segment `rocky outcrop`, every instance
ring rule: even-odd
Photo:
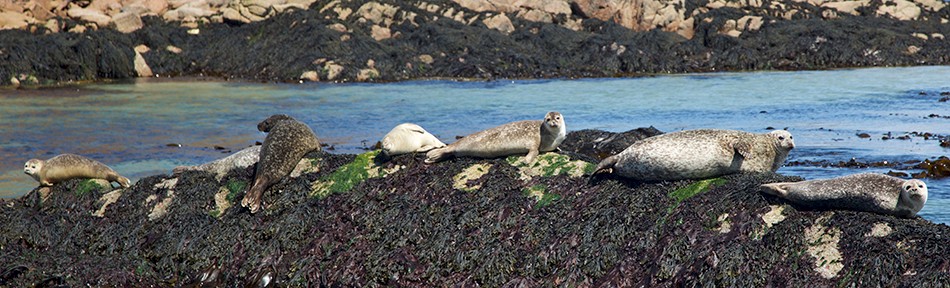
[[[921,219],[903,219],[863,212],[808,210],[756,192],[760,183],[801,180],[774,174],[743,174],[707,180],[639,184],[621,179],[586,177],[595,164],[572,152],[541,154],[537,165],[525,165],[521,157],[481,160],[461,158],[432,165],[423,164],[423,155],[400,155],[387,162],[376,161],[376,150],[357,155],[308,154],[302,162],[312,166],[270,188],[264,196],[265,210],[254,215],[235,205],[253,178],[254,166],[233,169],[220,179],[212,172],[194,171],[147,177],[122,191],[75,179],[55,186],[47,201],[34,194],[0,202],[0,286],[263,286],[439,286],[449,283],[471,286],[546,286],[677,287],[685,285],[722,286],[831,286],[855,284],[877,286],[950,286],[946,263],[950,263],[950,228]],[[601,131],[576,131],[567,136],[566,147],[583,147],[580,142],[598,138],[616,145],[655,129],[646,128],[617,135]]]
[[[0,30],[0,53],[0,67],[0,84],[7,85],[20,75],[33,76],[40,84],[149,75],[135,71],[135,64],[146,63],[156,76],[205,75],[277,81],[298,82],[307,71],[306,79],[325,81],[392,81],[438,77],[487,79],[502,78],[584,77],[628,76],[645,74],[770,69],[818,69],[846,67],[950,64],[950,44],[944,41],[950,16],[947,4],[936,0],[893,1],[875,0],[830,1],[822,0],[781,1],[773,0],[708,1],[688,0],[624,1],[582,0],[561,1],[497,0],[362,1],[224,0],[47,2],[32,0],[35,5],[0,5],[0,26],[20,28]],[[140,45],[154,47],[136,60],[131,48]],[[90,59],[124,59],[120,61],[94,61]],[[376,67],[363,65],[372,58]]]

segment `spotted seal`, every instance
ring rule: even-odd
[[[309,126],[287,115],[277,114],[270,117],[258,124],[258,130],[268,133],[260,149],[260,154],[253,183],[241,201],[241,205],[248,208],[251,213],[255,213],[260,209],[263,192],[271,186],[289,175],[306,153],[320,149],[320,143],[316,136]]]
[[[425,163],[433,163],[441,161],[451,156],[463,156],[483,158],[493,158],[527,153],[526,162],[533,163],[539,153],[557,150],[558,145],[566,139],[566,126],[562,115],[558,112],[547,112],[544,120],[529,120],[513,122],[471,134],[457,141],[442,148],[434,149],[427,153]]]
[[[392,156],[411,153],[419,153],[446,146],[445,144],[420,126],[412,123],[404,123],[398,125],[385,135],[381,142],[381,146],[383,155]]]
[[[882,174],[872,173],[863,173],[834,178],[796,182],[785,182],[760,185],[760,191],[786,199],[794,203],[816,208],[833,209],[843,209],[906,217],[912,217],[922,209],[928,198],[928,190],[926,185],[923,181],[915,179],[907,180]]]
[[[702,129],[682,131],[658,135],[636,142],[618,154],[604,159],[596,166],[595,174],[604,173],[613,173],[617,175],[642,181],[658,181],[692,179],[702,179],[743,172],[773,172],[782,166],[790,150],[794,148],[792,136],[788,131],[778,130],[763,134],[732,130]]]
[[[98,161],[83,156],[72,154],[61,154],[46,160],[34,159],[28,160],[24,166],[24,173],[32,177],[39,182],[41,186],[51,186],[57,183],[76,178],[81,178],[104,179],[109,181],[118,183],[122,188],[128,188],[131,184],[129,179],[120,175],[108,166]]]

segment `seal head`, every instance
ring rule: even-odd
[[[386,134],[381,142],[382,153],[389,157],[403,154],[414,153],[422,153],[436,148],[440,148],[446,145],[420,126],[412,123],[404,123],[396,126],[390,132]]]

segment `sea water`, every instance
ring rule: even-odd
[[[715,73],[654,76],[634,78],[465,81],[414,81],[379,84],[284,84],[211,81],[158,81],[146,79],[125,83],[83,85],[69,88],[0,90],[0,197],[20,197],[38,184],[22,172],[22,163],[31,158],[46,159],[62,153],[82,154],[107,164],[134,181],[145,176],[169,173],[176,165],[192,165],[214,160],[263,140],[265,134],[256,131],[256,124],[270,115],[282,112],[310,125],[323,142],[332,145],[331,153],[359,153],[375,144],[391,127],[404,122],[417,123],[449,144],[456,137],[511,121],[542,118],[549,110],[563,113],[569,130],[598,129],[617,132],[651,126],[665,132],[702,128],[737,129],[764,134],[769,128],[790,130],[797,144],[788,161],[903,161],[931,159],[950,154],[937,140],[912,137],[908,140],[883,140],[883,135],[900,136],[913,132],[950,135],[950,119],[930,115],[950,116],[950,102],[939,102],[941,92],[950,91],[950,66],[926,66],[922,67],[853,69],[825,71]],[[920,215],[935,222],[950,223],[950,179],[925,179],[929,186],[929,200]],[[887,172],[889,168],[877,169],[828,168],[811,166],[793,166],[780,168],[779,173],[817,179],[863,172]],[[868,133],[871,138],[858,138],[859,133]]]

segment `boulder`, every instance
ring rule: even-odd
[[[137,13],[131,12],[122,12],[113,17],[113,22],[115,25],[115,29],[123,33],[130,33],[135,31],[143,27],[143,23],[140,17]]]
[[[393,18],[399,10],[398,8],[389,4],[381,4],[377,2],[368,2],[357,9],[356,14],[361,18],[372,23],[382,24],[388,27],[392,22]]]
[[[320,79],[318,73],[315,71],[309,70],[311,71],[307,71],[303,72],[299,78],[302,80],[304,80],[312,82],[318,82]]]
[[[504,14],[499,14],[486,19],[482,22],[490,29],[494,29],[499,31],[505,34],[509,34],[515,31],[515,28],[509,18]]]
[[[357,81],[362,82],[363,82],[375,79],[379,77],[380,75],[377,69],[373,68],[368,68],[364,69],[361,69],[358,74],[357,77]]]
[[[135,51],[134,62],[133,60],[135,71],[139,77],[150,77],[154,75],[143,56],[137,51]]]
[[[377,41],[388,39],[392,37],[392,34],[390,28],[382,27],[378,25],[373,25],[371,28],[371,36]]]
[[[337,64],[332,61],[327,61],[324,66],[324,70],[327,71],[327,80],[336,80],[338,76],[342,74],[344,67],[341,65]]]
[[[0,12],[0,30],[9,29],[21,29],[26,27],[32,20],[31,18],[26,16],[21,13],[15,12]]]
[[[921,8],[912,2],[904,0],[892,0],[887,2],[886,2],[879,7],[877,11],[877,15],[887,15],[896,19],[904,21],[918,19],[921,13]]]
[[[108,25],[112,20],[112,18],[101,12],[97,10],[83,8],[75,6],[67,11],[67,15],[72,18],[84,21],[96,23],[100,27]]]
[[[827,2],[821,5],[823,7],[835,9],[838,13],[847,13],[853,15],[859,15],[858,8],[867,6],[871,0],[859,0],[857,1],[849,1],[831,2]]]

